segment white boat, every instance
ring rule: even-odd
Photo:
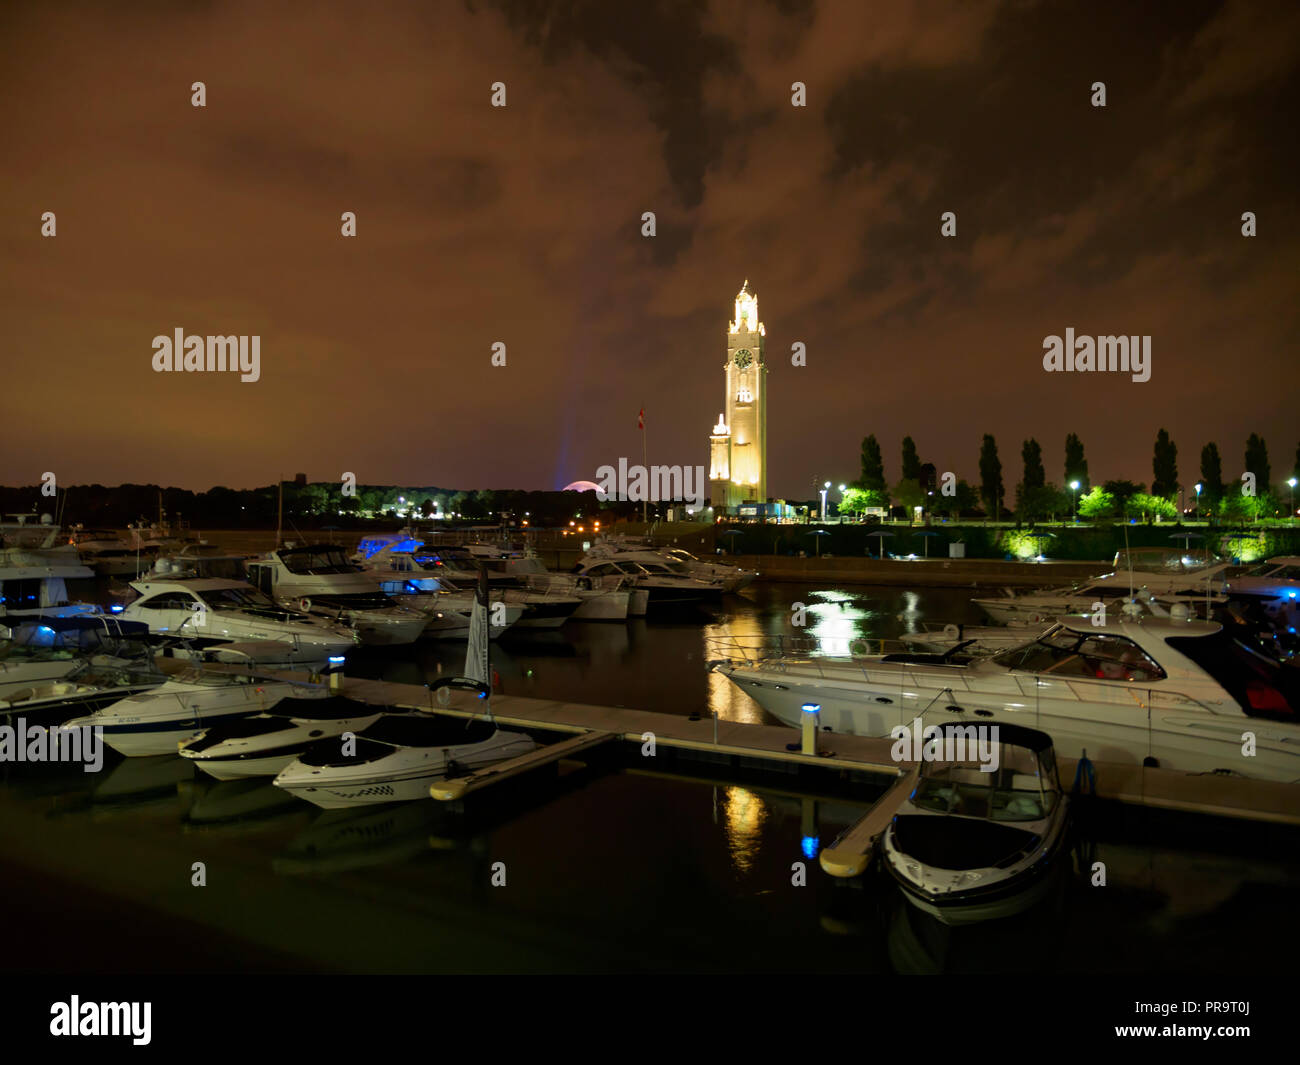
[[[342,548],[327,543],[299,547],[285,546],[247,563],[250,582],[282,606],[334,620],[355,630],[363,643],[380,646],[412,644],[426,630],[427,618],[395,601],[384,592],[375,576],[348,560]]]
[[[549,571],[535,553],[504,550],[493,545],[471,544],[467,547],[475,564],[486,569],[492,589],[515,588],[547,600],[576,601],[577,605],[570,615],[573,620],[626,620],[631,599],[631,579],[618,577],[596,578]],[[519,624],[528,625],[529,619],[527,611]],[[505,602],[512,601],[507,594]]]
[[[431,785],[455,770],[470,771],[534,750],[537,744],[528,735],[500,730],[493,721],[462,720],[420,712],[414,714],[386,715],[357,735],[350,754],[337,738],[311,746],[275,778],[274,784],[325,809],[428,799]]]
[[[44,532],[38,546],[13,543],[10,531],[6,531],[5,545],[0,551],[0,618],[19,616],[64,616],[97,613],[99,609],[91,603],[69,601],[68,580],[94,580],[95,573],[82,562],[74,546],[66,542],[58,543],[59,533],[53,526],[38,527],[24,526],[23,529],[42,528]]]
[[[486,574],[481,574],[475,596],[464,678],[444,677],[430,688],[441,692],[457,686],[474,689],[484,701],[485,718],[456,719],[425,712],[385,715],[349,743],[329,739],[313,745],[275,777],[275,785],[326,809],[423,799],[429,797],[431,786],[451,773],[472,771],[533,751],[537,745],[529,735],[500,730],[491,716],[490,644],[487,625],[488,593]]]
[[[100,576],[135,576],[142,561],[136,550],[116,533],[109,530],[87,529],[79,525],[70,529],[69,542],[74,545],[82,562]]]
[[[283,665],[338,663],[357,647],[358,637],[345,625],[314,616],[283,610],[246,581],[159,576],[131,582],[130,586],[140,596],[122,609],[121,618],[146,623],[151,633],[178,639],[202,651],[227,647],[236,652],[236,659]]]
[[[422,614],[426,620],[425,632],[435,639],[464,639],[469,637],[474,597],[472,593],[461,589],[448,577],[441,559],[422,551],[422,541],[403,533],[364,539],[354,560],[369,571],[384,592],[396,601]],[[489,637],[495,639],[520,621],[525,611],[522,604],[499,602],[490,612]]]
[[[805,652],[776,653],[735,640],[722,648],[728,656],[709,663],[786,725],[800,725],[805,706],[817,710],[822,726],[843,733],[879,737],[920,717],[928,723],[955,718],[982,723],[1020,724],[1050,733],[1059,755],[1112,763],[1147,764],[1194,774],[1222,770],[1253,778],[1300,781],[1300,698],[1295,671],[1262,654],[1215,622],[1148,617],[1137,620],[1111,616],[1101,625],[1091,618],[1067,618],[1024,645],[987,656],[892,654],[829,657]],[[1243,753],[1243,732],[1255,734],[1255,754]]]
[[[1278,556],[1253,567],[1240,576],[1229,578],[1226,591],[1231,599],[1260,605],[1279,625],[1289,628],[1293,635],[1300,626],[1300,556]]]
[[[109,616],[26,619],[9,627],[0,626],[5,638],[0,641],[0,714],[24,713],[30,716],[39,711],[49,717],[60,711],[67,717],[92,711],[114,700],[159,684],[165,679],[154,666],[147,643],[148,627]]]
[[[736,592],[756,579],[758,573],[722,563],[705,562],[681,548],[656,548],[651,541],[644,539],[607,536],[596,539],[581,562],[600,559],[640,563],[657,572],[657,566],[666,567],[668,571],[679,576],[692,578],[713,589],[712,599],[722,592]]]
[[[387,708],[339,696],[327,698],[285,698],[271,712],[220,722],[179,744],[179,754],[219,781],[257,776],[276,776],[315,741],[338,737],[347,732],[359,732],[376,722]]]
[[[1126,601],[1132,601],[1144,592],[1167,605],[1185,603],[1193,610],[1208,616],[1213,607],[1224,603],[1223,589],[1227,564],[1205,557],[1157,548],[1119,551],[1112,570],[1089,581],[1068,587],[1017,593],[1007,588],[1003,597],[985,597],[972,599],[997,625],[1015,621],[1046,623],[1063,614],[1083,614],[1095,612],[1095,604],[1100,603],[1109,611],[1118,611]]]
[[[125,756],[134,757],[176,753],[178,742],[188,739],[221,720],[269,711],[286,697],[308,698],[313,692],[323,699],[328,695],[327,687],[267,679],[255,672],[213,671],[191,666],[155,689],[117,701],[98,712],[66,722],[63,729],[102,728],[103,741]]]
[[[963,723],[947,722],[933,736],[942,758],[920,762],[917,784],[898,809],[884,833],[881,851],[884,867],[902,889],[909,902],[947,924],[958,925],[1009,915],[1034,905],[1052,886],[1051,871],[1067,850],[1070,803],[1061,788],[1051,737],[1037,730],[1003,724],[988,732],[986,748],[995,755],[994,769],[982,765],[974,756],[974,729]]]
[[[669,564],[653,552],[646,552],[643,558],[586,556],[581,559],[575,572],[581,577],[595,581],[624,580],[630,583],[633,589],[645,593],[644,608],[637,602],[630,602],[628,615],[639,616],[652,610],[699,604],[715,604],[719,602],[723,591],[720,583],[703,581],[679,571],[680,563]]]

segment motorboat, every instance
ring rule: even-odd
[[[152,690],[121,699],[92,714],[65,722],[62,729],[101,728],[104,742],[124,756],[133,757],[175,753],[179,741],[189,739],[223,719],[246,716],[269,711],[285,698],[328,697],[326,685],[268,679],[254,670],[240,671],[230,667],[220,670],[190,666]]]
[[[666,547],[660,550],[664,556],[683,565],[689,575],[709,582],[720,581],[725,592],[736,593],[753,583],[760,576],[759,572],[726,563],[708,561],[701,559],[680,547]]]
[[[167,636],[171,642],[181,641],[203,651],[236,645],[237,660],[286,665],[338,663],[358,646],[358,637],[347,625],[317,616],[284,610],[248,582],[213,578],[187,578],[180,576],[159,576],[134,581],[129,585],[139,596],[121,610],[120,618],[145,623],[152,634]]]
[[[1022,724],[1049,732],[1060,755],[1104,762],[1147,764],[1189,773],[1224,771],[1252,778],[1300,781],[1300,691],[1297,671],[1256,650],[1243,636],[1218,623],[1172,617],[1109,617],[1064,618],[1035,638],[992,655],[901,653],[828,656],[805,650],[781,651],[735,639],[716,646],[726,655],[709,663],[780,721],[798,727],[807,706],[817,709],[823,726],[842,733],[880,737],[920,716],[929,721],[956,716],[986,724]],[[1254,754],[1246,755],[1242,735],[1254,733]]]
[[[487,571],[490,584],[495,588],[518,589],[544,599],[576,600],[578,604],[570,615],[573,620],[627,620],[632,595],[631,578],[607,577],[603,578],[587,577],[547,570],[542,561],[533,551],[509,551],[492,545],[472,544],[468,548],[474,563]],[[527,612],[520,624],[527,625],[529,620]],[[511,602],[508,593],[504,601]]]
[[[1264,563],[1253,566],[1241,575],[1230,578],[1227,583],[1229,599],[1261,605],[1277,623],[1294,633],[1300,626],[1300,556],[1277,556]]]
[[[1109,611],[1118,611],[1124,603],[1134,601],[1145,591],[1153,598],[1169,605],[1182,603],[1208,617],[1215,607],[1224,604],[1223,587],[1228,564],[1159,549],[1134,549],[1118,552],[1113,570],[1084,583],[1061,588],[1022,592],[1004,589],[1004,597],[981,597],[971,599],[996,625],[1017,621],[1045,624],[1060,615],[1092,613],[1099,602]]]
[[[284,546],[246,564],[250,582],[282,606],[336,621],[355,630],[363,643],[380,646],[412,644],[425,631],[428,619],[424,615],[397,602],[385,593],[374,575],[348,560],[342,548],[330,543],[303,546]]]
[[[751,583],[758,576],[756,572],[725,564],[705,562],[681,548],[656,548],[650,540],[609,536],[595,540],[581,562],[600,559],[640,563],[654,569],[662,565],[675,575],[693,578],[719,592],[735,592]]]
[[[950,926],[1018,913],[1037,903],[1053,884],[1050,874],[1068,850],[1070,801],[1061,789],[1051,736],[1034,729],[1007,724],[985,727],[990,735],[978,744],[994,754],[992,762],[984,765],[975,755],[977,726],[948,721],[931,732],[939,759],[920,761],[918,780],[884,832],[881,851],[883,865],[911,903]]]
[[[70,532],[69,541],[76,549],[80,560],[99,576],[135,576],[141,563],[137,550],[115,532],[109,530],[87,529],[81,526],[74,526]]]
[[[394,708],[360,702],[340,695],[327,698],[288,698],[281,700],[271,712],[218,722],[193,738],[179,743],[179,754],[219,781],[258,776],[276,776],[315,741],[338,737],[347,732],[360,732],[377,721],[382,713],[398,713]]]
[[[385,715],[346,743],[336,739],[318,741],[276,776],[274,784],[325,809],[415,800],[429,797],[431,785],[453,773],[467,773],[530,752],[538,746],[529,735],[500,729],[492,718],[490,648],[488,632],[489,591],[486,574],[481,572],[474,596],[464,675],[443,677],[429,687],[447,702],[452,688],[472,689],[484,702],[484,718],[461,719],[424,712]]]
[[[469,635],[474,596],[452,581],[440,558],[423,551],[420,540],[400,535],[396,537],[376,537],[363,540],[356,556],[378,582],[382,591],[399,603],[422,614],[426,618],[425,634],[438,639],[465,639]],[[522,604],[501,601],[494,605],[489,622],[489,637],[495,639],[520,621],[525,611]]]
[[[368,728],[358,732],[350,750],[336,738],[315,743],[275,777],[274,784],[322,808],[330,809],[428,798],[431,785],[454,771],[470,772],[535,749],[537,743],[525,734],[500,730],[494,721],[474,719],[463,720],[421,712],[413,714],[386,714]]]
[[[248,577],[245,566],[246,556],[225,552],[218,545],[202,541],[195,543],[188,543],[167,554],[156,557],[149,572],[141,576],[186,577],[212,578],[244,581]]]
[[[58,543],[58,528],[42,527],[48,529],[39,546],[12,544],[7,532],[4,547],[0,549],[0,618],[28,616],[66,616],[99,612],[98,608],[90,603],[70,601],[67,581],[94,581],[94,571],[82,562],[75,546],[66,542]]]
[[[21,688],[59,680],[80,669],[93,659],[106,663],[128,658],[140,658],[145,652],[144,642],[148,635],[148,627],[105,615],[78,615],[70,617],[28,618],[10,618],[11,625],[0,625],[0,696]]]
[[[587,554],[579,563],[575,572],[582,578],[597,580],[621,579],[630,582],[632,588],[646,594],[645,611],[698,604],[715,604],[720,602],[723,589],[720,583],[703,581],[674,569],[659,557],[639,559],[627,558],[604,558]],[[640,616],[634,603],[629,605],[629,615]]]

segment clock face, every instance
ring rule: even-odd
[[[752,353],[747,349],[742,349],[737,351],[734,357],[734,361],[737,367],[741,369],[747,368],[752,361]]]

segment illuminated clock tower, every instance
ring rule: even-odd
[[[727,336],[727,359],[724,370],[726,382],[725,406],[710,436],[710,501],[713,507],[733,508],[748,502],[766,503],[766,368],[764,354],[765,328],[758,318],[757,297],[749,291],[747,279],[735,300],[735,318],[729,324]]]

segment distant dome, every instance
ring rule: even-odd
[[[579,480],[568,485],[562,490],[569,491],[585,492],[588,491],[600,491],[600,486],[593,482],[585,480]]]

